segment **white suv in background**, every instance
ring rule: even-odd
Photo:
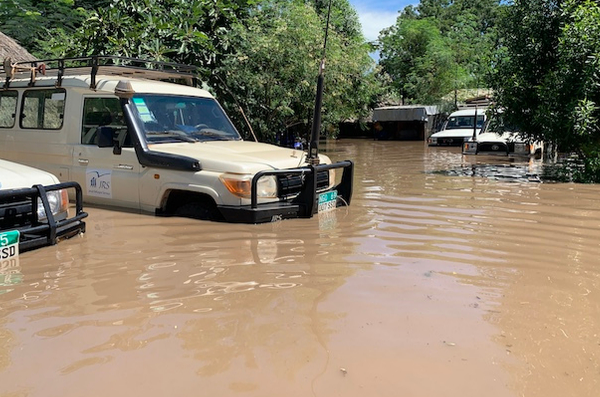
[[[453,112],[444,123],[441,130],[431,135],[428,139],[429,146],[460,146],[475,135],[479,134],[486,120],[486,109],[482,108],[468,108]]]

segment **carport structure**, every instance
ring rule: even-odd
[[[433,132],[444,119],[445,115],[440,112],[437,106],[407,105],[391,106],[375,108],[373,111],[373,130],[375,139],[386,140],[426,140],[428,136]]]

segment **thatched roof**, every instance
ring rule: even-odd
[[[26,61],[32,61],[37,59],[26,50],[22,47],[13,39],[0,32],[0,64],[6,58],[11,58],[13,62]]]

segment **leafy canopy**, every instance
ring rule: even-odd
[[[259,136],[272,140],[277,132],[295,131],[301,134],[309,132],[316,91],[316,78],[323,51],[327,9],[322,9],[323,16],[308,2],[271,1],[261,3],[261,7],[254,10],[248,19],[235,26],[233,32],[232,53],[225,57],[222,66],[215,71],[229,87],[228,94],[243,102]],[[326,52],[325,87],[323,110],[323,127],[331,136],[336,133],[337,124],[344,119],[366,117],[369,107],[377,93],[377,86],[372,73],[373,62],[368,53],[369,49],[356,27],[358,23],[335,8],[339,3],[348,8],[347,0],[334,2]]]
[[[382,70],[391,76],[394,87],[404,100],[411,103],[433,104],[454,89],[481,87],[485,73],[489,67],[489,58],[497,43],[496,28],[500,7],[499,0],[423,0],[416,6],[408,6],[404,8],[397,19],[396,24],[380,33],[379,42]]]
[[[600,132],[598,125],[600,94],[599,58],[600,54],[600,8],[597,2],[586,0],[517,0],[506,11],[501,27],[503,46],[495,56],[496,67],[490,77],[490,82],[496,93],[495,98],[500,106],[506,108],[506,117],[513,123],[520,126],[524,133],[531,138],[553,143],[562,151],[577,151],[584,157],[594,157],[600,142]]]

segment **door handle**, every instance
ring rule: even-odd
[[[88,159],[79,158],[78,161],[79,164],[86,165],[90,162],[89,161]]]

